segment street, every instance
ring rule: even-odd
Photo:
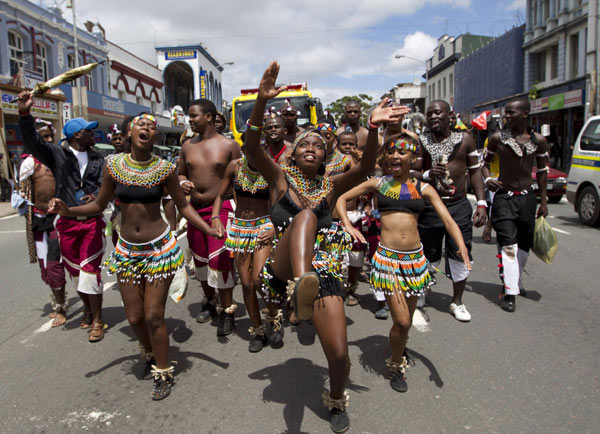
[[[171,338],[170,358],[176,362],[176,385],[168,399],[155,403],[149,398],[153,382],[138,380],[134,374],[140,368],[137,343],[127,322],[113,277],[105,279],[104,318],[109,327],[103,342],[88,344],[86,332],[78,329],[82,306],[71,285],[68,296],[71,303],[66,327],[50,329],[49,288],[41,282],[38,264],[28,264],[23,218],[10,216],[0,219],[0,278],[3,301],[0,305],[1,433],[283,433],[330,433],[327,411],[319,399],[328,379],[325,356],[310,324],[285,328],[285,345],[280,351],[267,347],[257,354],[248,353],[249,325],[239,285],[233,294],[238,304],[236,333],[227,339],[217,340],[215,324],[198,324],[195,320],[201,297],[197,280],[191,280],[187,297],[178,304],[168,301],[166,316]],[[597,432],[600,421],[600,347],[598,315],[600,304],[597,266],[600,253],[600,229],[581,226],[571,205],[564,202],[549,205],[551,225],[558,230],[559,250],[551,266],[530,255],[525,282],[528,298],[517,297],[517,310],[513,314],[502,311],[498,305],[499,281],[495,246],[481,243],[481,229],[475,229],[473,251],[475,262],[463,300],[473,316],[471,323],[459,323],[447,312],[451,297],[451,282],[440,274],[426,307],[416,313],[407,348],[415,364],[407,372],[409,391],[402,395],[390,389],[384,360],[389,356],[388,335],[391,319],[384,321],[374,319],[375,303],[365,282],[359,285],[360,306],[346,308],[351,366],[349,413],[352,433],[567,433]]]

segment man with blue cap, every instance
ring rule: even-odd
[[[56,197],[60,198],[69,206],[77,206],[93,201],[101,186],[104,160],[101,154],[93,150],[94,141],[92,130],[98,126],[98,122],[89,122],[82,118],[76,118],[67,122],[63,129],[64,137],[62,146],[44,141],[36,130],[33,117],[29,114],[33,99],[30,90],[19,93],[18,105],[20,117],[19,123],[26,150],[51,170],[56,180]],[[105,223],[101,214],[93,217],[61,217],[54,223],[59,235],[60,250],[64,265],[74,280],[77,291],[84,305],[84,312],[80,327],[89,330],[89,342],[96,342],[104,338],[104,324],[102,320],[102,284],[100,267],[105,247],[104,232]]]

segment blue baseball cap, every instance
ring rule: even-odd
[[[70,120],[64,125],[63,129],[63,133],[66,138],[69,139],[76,133],[82,130],[90,130],[94,129],[98,127],[98,122],[96,121],[89,122],[82,118],[75,118]]]

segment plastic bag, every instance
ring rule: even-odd
[[[556,253],[558,246],[557,238],[555,232],[545,219],[543,216],[536,219],[534,231],[532,250],[537,257],[547,264],[551,264]]]
[[[186,267],[182,267],[177,270],[171,284],[168,293],[169,297],[176,303],[182,300],[186,294],[189,282],[189,278],[187,272]]]

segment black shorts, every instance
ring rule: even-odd
[[[497,234],[497,238],[498,244],[502,247],[515,244],[518,244],[518,248],[527,252],[530,250],[533,240],[537,203],[535,194],[533,192],[523,195],[512,195],[504,191],[500,191],[495,194],[492,209],[491,218],[493,227]]]
[[[432,206],[427,201],[424,210],[419,217],[419,230],[420,236],[424,249],[424,253],[428,261],[432,263],[440,262],[442,255],[442,246],[445,237],[445,242],[446,258],[455,260],[462,263],[463,259],[458,254],[458,247],[446,231],[445,227]],[[473,226],[472,219],[472,207],[468,199],[465,197],[456,201],[445,204],[450,214],[460,229],[471,260],[472,230]],[[448,263],[445,270],[449,270]]]

